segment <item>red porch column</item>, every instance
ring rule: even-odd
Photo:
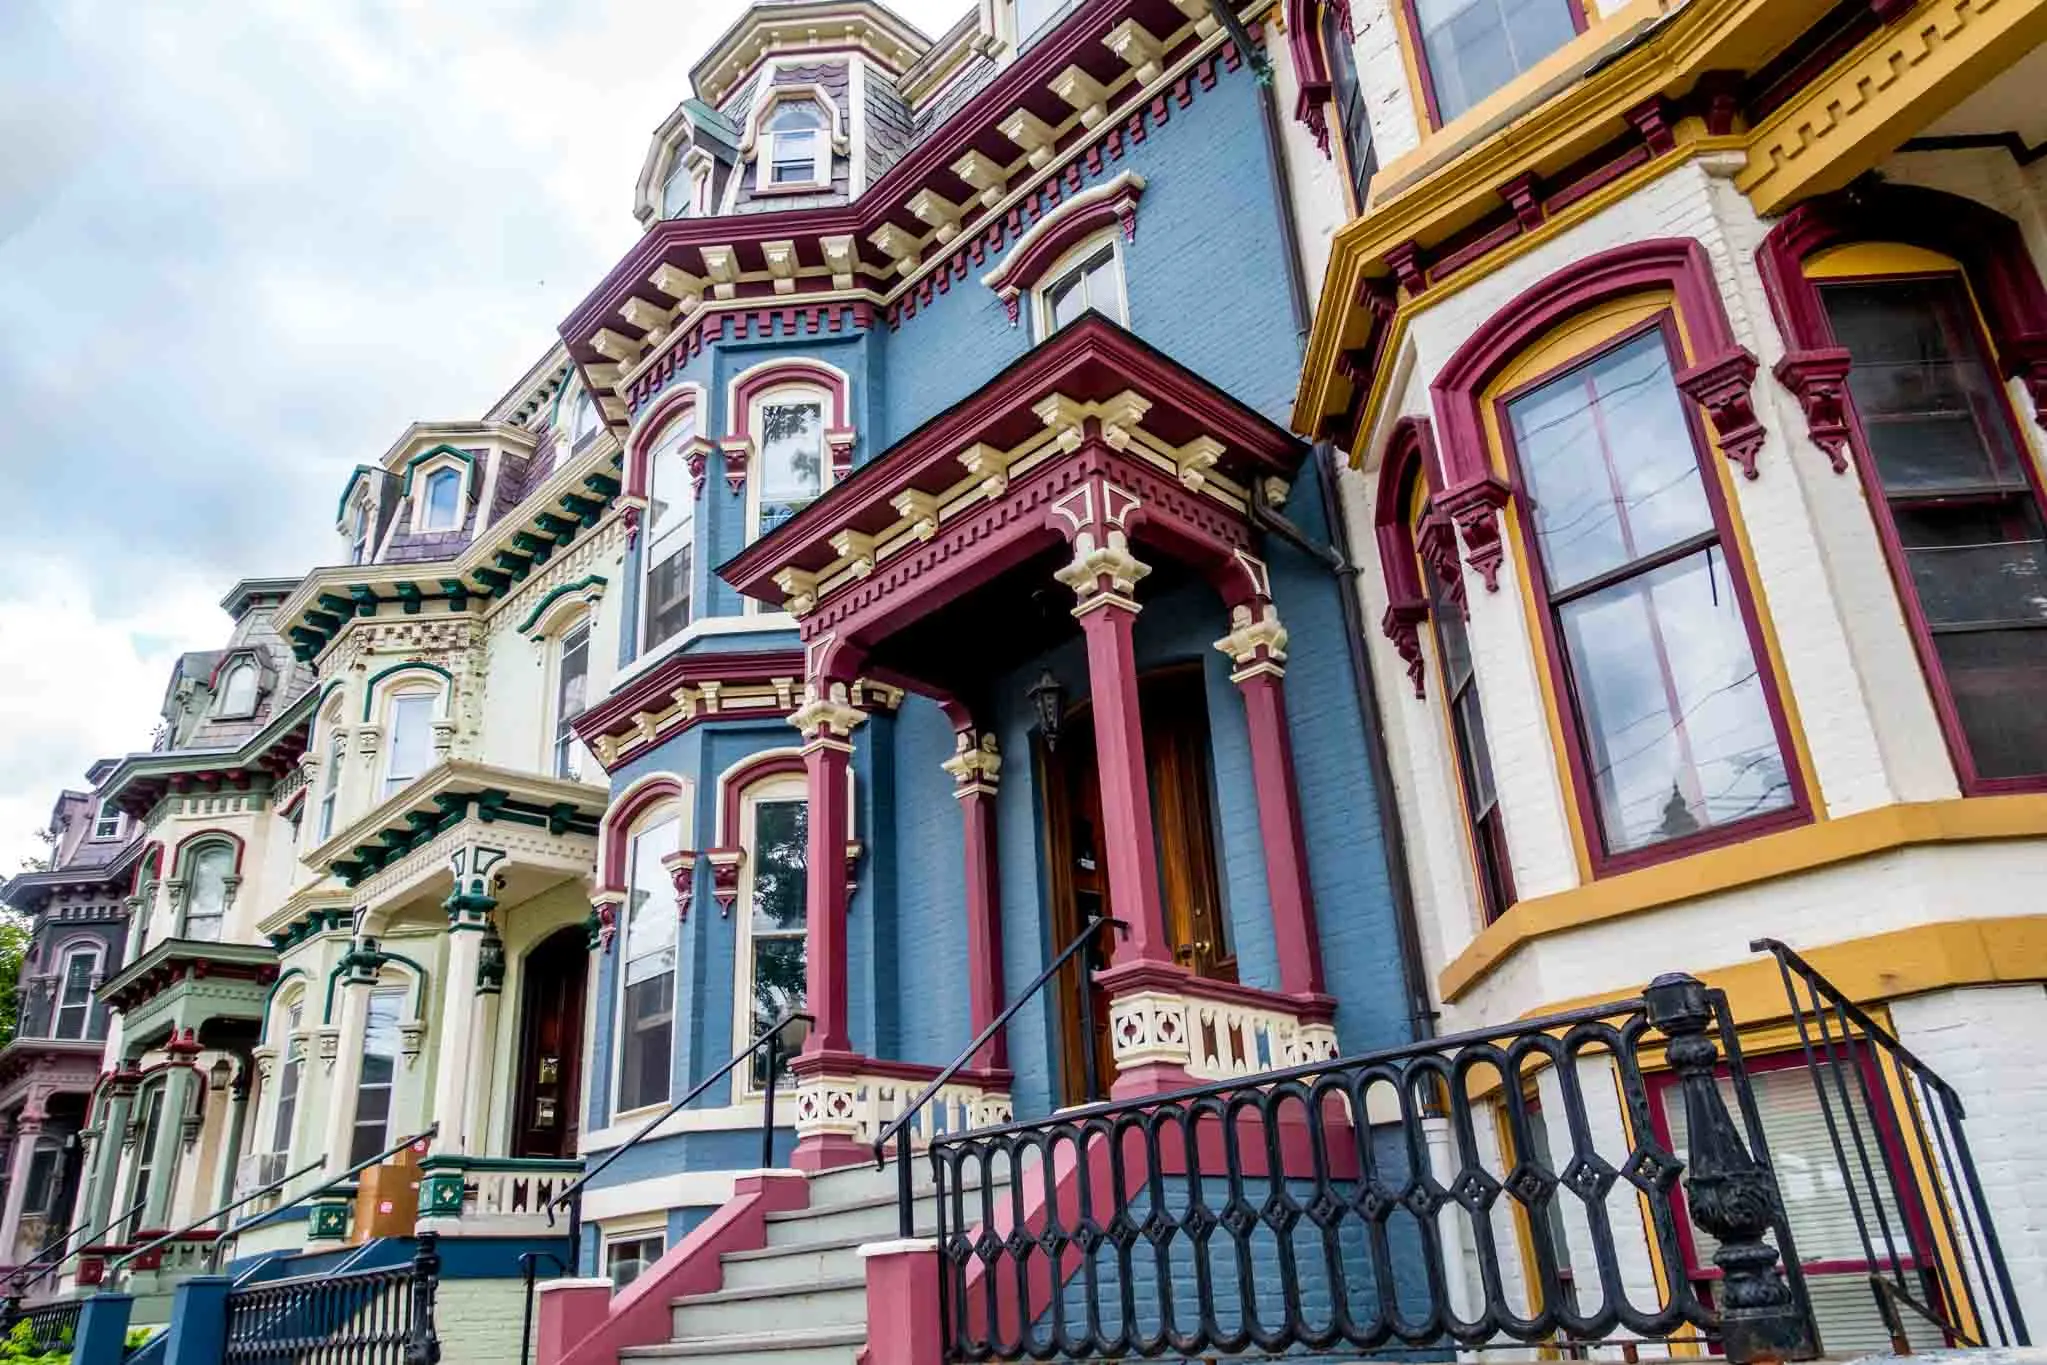
[[[1001,759],[996,738],[969,726],[956,732],[956,754],[941,765],[955,779],[955,796],[963,814],[965,841],[965,878],[969,951],[970,1034],[976,1036],[993,1021],[1003,1006],[1002,939],[995,834],[995,803]],[[1006,1040],[999,1034],[969,1062],[974,1068],[1006,1068]]]
[[[1245,701],[1257,807],[1282,989],[1291,996],[1322,995],[1325,986],[1292,757],[1283,683],[1287,633],[1270,601],[1261,600],[1233,608],[1231,633],[1215,644],[1238,665],[1231,675]]]
[[[849,1052],[847,937],[849,805],[848,768],[852,747],[849,736],[865,715],[850,703],[848,684],[835,679],[811,683],[804,703],[789,718],[804,736],[803,750],[808,786],[806,998],[814,1022],[803,1049],[805,1054]]]

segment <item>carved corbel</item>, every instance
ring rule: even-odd
[[[1505,556],[1499,513],[1510,497],[1507,485],[1495,476],[1486,475],[1443,493],[1436,501],[1440,509],[1454,523],[1464,542],[1468,563],[1480,573],[1488,592],[1497,592],[1499,570]]]
[[[1427,604],[1418,600],[1391,603],[1382,616],[1381,629],[1403,660],[1416,698],[1421,700],[1425,696],[1424,678],[1425,670],[1419,635],[1419,627],[1429,614]]]
[[[679,850],[661,857],[662,864],[669,874],[677,898],[678,910],[678,919],[686,921],[693,906],[695,875],[698,857],[694,850]]]
[[[909,489],[895,495],[890,504],[898,515],[909,522],[911,535],[920,542],[930,541],[935,534],[938,524],[938,503],[934,495],[915,489]]]
[[[1750,393],[1758,362],[1746,348],[1736,346],[1725,353],[1680,372],[1675,379],[1678,388],[1704,407],[1725,455],[1739,465],[1746,479],[1758,478],[1756,459],[1767,434],[1756,414]]]
[[[707,851],[704,855],[711,865],[713,898],[720,908],[721,917],[729,918],[736,904],[740,871],[744,858],[744,850],[737,848],[721,848]]]
[[[732,493],[736,495],[743,491],[748,471],[754,455],[754,444],[751,436],[729,436],[719,443],[723,455],[725,478]]]
[[[1831,347],[1789,352],[1772,368],[1777,380],[1797,398],[1806,418],[1808,437],[1827,453],[1835,473],[1847,472],[1848,425],[1846,415],[1846,381],[1852,360],[1846,348]]]

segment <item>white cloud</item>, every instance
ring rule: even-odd
[[[0,4],[0,492],[10,507],[8,569],[0,590],[0,873],[12,869],[57,792],[100,755],[143,747],[175,654],[220,645],[230,625],[214,604],[236,578],[296,573],[333,554],[332,507],[347,470],[379,454],[410,421],[477,415],[549,346],[557,325],[638,235],[630,198],[649,134],[687,92],[687,68],[742,10],[739,0],[592,0],[570,7],[530,0],[322,0],[191,0],[143,7],[117,0],[11,0]],[[967,10],[969,0],[901,0],[897,12],[935,37]]]

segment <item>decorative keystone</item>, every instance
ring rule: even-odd
[[[1232,631],[1215,642],[1215,647],[1233,660],[1238,666],[1231,676],[1237,683],[1258,675],[1283,676],[1288,635],[1273,604],[1268,601],[1251,604],[1239,604],[1232,609]]]
[[[956,753],[940,765],[955,779],[955,796],[973,794],[993,794],[998,785],[1002,761],[997,736],[969,729],[956,732]]]

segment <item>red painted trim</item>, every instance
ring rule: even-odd
[[[799,683],[804,676],[804,658],[799,650],[778,651],[711,651],[696,653],[675,653],[628,682],[611,696],[577,716],[572,728],[587,745],[600,736],[620,737],[634,732],[634,714],[662,710],[673,704],[673,693],[682,687],[709,681],[725,683],[772,683],[780,679]],[[724,717],[701,712],[666,732],[669,736],[698,724]],[[764,708],[746,711],[747,718],[777,714]]]
[[[1066,203],[1040,218],[1032,230],[1040,233],[1014,251],[998,268],[988,273],[983,281],[1009,298],[1036,285],[1067,252],[1094,234],[1120,225],[1127,238],[1134,238],[1136,207],[1143,194],[1143,185],[1128,183],[1112,196],[1075,208]]]
[[[804,1054],[850,1050],[847,941],[849,802],[847,778],[850,754],[833,742],[813,742],[802,757],[807,772],[809,801],[806,930],[806,1003],[814,1021],[803,1049]]]
[[[1281,988],[1290,995],[1320,996],[1325,986],[1305,837],[1301,820],[1283,683],[1278,676],[1264,672],[1245,679],[1239,686],[1245,702],[1254,787]]]
[[[1141,963],[1172,964],[1173,948],[1164,915],[1142,729],[1133,634],[1135,610],[1108,603],[1080,616],[1086,651],[1089,692],[1092,702],[1101,794],[1102,842],[1110,899],[1130,931],[1114,941],[1114,962],[1119,968]]]
[[[1616,855],[1605,850],[1599,804],[1572,671],[1557,622],[1546,566],[1532,544],[1526,567],[1539,602],[1542,644],[1567,732],[1567,752],[1574,793],[1595,877],[1611,875],[1751,838],[1763,832],[1809,822],[1812,817],[1810,796],[1777,686],[1748,573],[1733,545],[1731,515],[1718,480],[1708,466],[1709,448],[1696,406],[1681,403],[1732,590],[1736,597],[1772,727],[1793,796],[1785,808],[1701,830],[1696,834]],[[1674,380],[1681,374],[1684,354],[1675,316],[1667,311],[1606,341],[1597,348],[1574,355],[1495,398],[1497,423],[1510,472],[1510,493],[1525,506],[1529,498],[1507,412],[1511,401],[1602,354],[1654,330],[1661,335]]]
[[[956,792],[964,829],[964,879],[968,936],[970,1029],[975,1036],[993,1022],[1005,1001],[1002,955],[1002,926],[995,794],[983,791]],[[1007,1067],[1006,1033],[1000,1031],[969,1061],[972,1066]]]
[[[806,769],[801,753],[770,752],[745,760],[721,780],[723,786],[717,840],[720,847],[737,847],[741,807],[746,791],[771,777],[804,773]]]
[[[231,845],[234,851],[233,875],[239,877],[242,872],[242,864],[245,846],[241,837],[227,830],[218,828],[208,828],[188,834],[180,840],[171,859],[171,866],[181,868],[188,851],[201,842],[225,842]]]
[[[1417,697],[1423,696],[1423,661],[1419,643],[1419,624],[1427,618],[1429,609],[1419,570],[1419,556],[1408,506],[1415,479],[1434,492],[1440,481],[1432,426],[1426,417],[1409,416],[1396,423],[1381,464],[1374,509],[1374,530],[1388,602],[1380,627],[1400,655]]]
[[[1817,284],[1805,274],[1804,262],[1819,251],[1858,242],[1900,242],[1955,258],[1983,317],[1975,337],[1997,374],[2024,381],[2034,398],[2037,419],[2047,426],[2047,293],[2015,222],[1982,204],[1937,190],[1874,181],[1807,201],[1791,211],[1766,237],[1755,258],[1768,299],[1788,348],[1774,373],[1799,399],[1808,419],[1808,435],[1832,456],[1837,472],[1845,472],[1851,455],[1859,470],[1871,514],[1963,793],[1980,795],[2047,789],[2047,773],[2015,778],[1981,777],[1886,497],[1846,380],[1851,365],[1827,318]],[[2047,491],[2007,391],[1999,385],[1998,404],[2034,496],[2035,510],[2047,518]]]
[[[738,376],[727,416],[728,436],[751,436],[750,409],[752,399],[767,388],[786,383],[801,383],[822,388],[830,397],[830,430],[843,430],[849,426],[849,382],[846,375],[821,362],[803,358],[792,357],[768,361],[753,367]]]
[[[610,806],[600,820],[598,865],[600,874],[598,891],[624,892],[627,888],[627,857],[631,842],[629,832],[633,823],[652,808],[665,801],[681,801],[688,793],[680,779],[663,774],[635,789],[623,800]]]
[[[685,385],[663,395],[638,423],[627,442],[623,479],[623,494],[630,497],[643,497],[647,495],[648,458],[652,450],[675,420],[687,413],[696,416],[699,435],[709,435],[703,428],[706,415],[700,390],[694,385]]]

